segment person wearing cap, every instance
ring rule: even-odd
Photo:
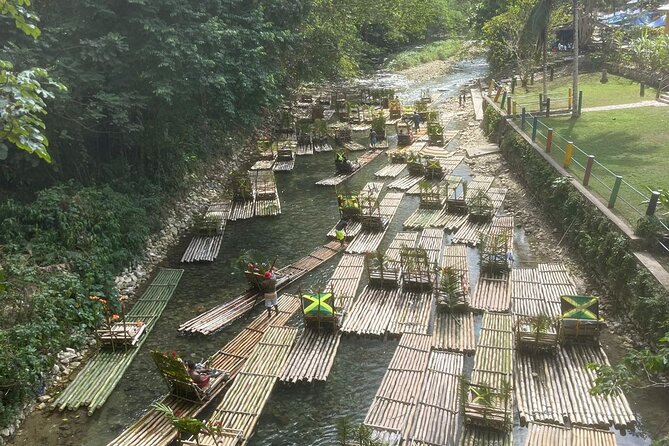
[[[268,318],[271,317],[272,311],[271,311],[273,306],[277,315],[279,314],[277,293],[276,291],[277,281],[272,272],[268,271],[264,273],[264,280],[261,285],[264,294],[264,298],[265,306],[267,310],[268,314]]]

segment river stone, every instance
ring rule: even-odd
[[[46,409],[47,405],[46,403],[42,402],[43,403],[39,403],[36,407],[37,410],[42,410]]]
[[[39,396],[38,399],[39,402],[47,402],[51,400],[53,398],[49,395],[41,395],[43,396]]]

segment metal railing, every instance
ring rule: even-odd
[[[595,156],[586,152],[574,143],[547,126],[542,120],[546,117],[545,113],[529,109],[516,101],[517,97],[509,97],[506,87],[493,80],[490,82],[489,97],[499,104],[504,114],[519,125],[522,131],[574,176],[609,208],[627,221],[632,227],[636,227],[641,218],[655,215],[659,194],[656,190],[645,194],[640,189],[596,160]],[[669,244],[658,238],[658,245],[669,253]],[[669,228],[665,223],[658,219],[668,234]],[[535,100],[534,105],[539,105]]]

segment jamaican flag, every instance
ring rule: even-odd
[[[332,306],[332,300],[333,294],[330,292],[322,292],[320,293],[308,293],[302,294],[304,313],[305,316],[334,316],[334,310]]]
[[[574,319],[596,321],[600,320],[598,310],[599,298],[592,296],[575,296],[565,295],[561,297],[561,310],[563,319]]]

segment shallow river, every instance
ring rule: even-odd
[[[164,266],[186,269],[177,291],[139,354],[106,404],[91,417],[66,413],[30,420],[16,444],[80,445],[102,446],[111,440],[167,390],[148,355],[150,349],[173,350],[197,360],[208,357],[238,332],[245,322],[241,320],[217,334],[206,337],[179,336],[176,329],[180,323],[211,307],[234,297],[245,289],[245,282],[232,263],[243,250],[252,248],[277,257],[279,267],[298,259],[326,241],[325,233],[339,219],[333,187],[314,186],[315,182],[330,175],[334,167],[331,152],[297,158],[294,172],[276,174],[283,214],[278,217],[254,219],[228,223],[219,259],[211,264],[180,264],[179,260],[189,240],[187,236],[172,250]],[[336,445],[336,420],[344,415],[357,423],[363,420],[398,342],[343,337],[331,374],[326,383],[289,385],[277,384],[259,422],[249,446]],[[373,82],[403,88],[400,98],[416,100],[422,89],[429,88],[443,99],[457,94],[459,86],[469,79],[484,75],[487,66],[482,61],[462,62],[451,75],[416,85],[397,76],[378,76]],[[381,246],[384,250],[403,222],[419,206],[417,197],[405,197]],[[357,192],[387,160],[382,155],[340,187]],[[514,246],[518,262],[532,264],[538,260],[529,250],[523,232],[517,229]],[[324,284],[336,265],[338,257],[303,279],[303,283]],[[69,417],[72,424],[60,427],[60,441],[39,423],[50,423]],[[621,444],[637,445],[650,444],[646,438],[629,434],[619,439]],[[470,249],[473,271],[469,280],[475,285],[478,275],[475,251]],[[665,407],[648,423],[656,429],[664,420]],[[522,444],[525,429],[517,427],[514,433],[514,444]],[[469,176],[467,166],[462,166],[454,173]],[[644,402],[632,401],[634,408]]]

